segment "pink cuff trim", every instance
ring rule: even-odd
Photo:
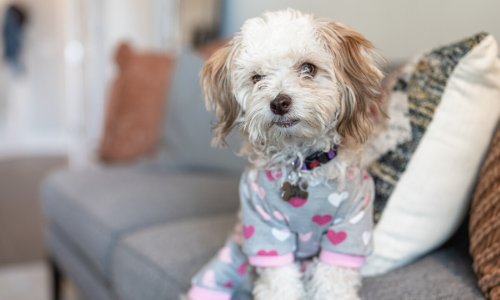
[[[259,267],[275,267],[282,266],[290,264],[294,262],[294,256],[292,252],[279,256],[273,255],[275,256],[264,256],[260,255],[254,256],[248,256],[249,262],[251,265]]]
[[[216,291],[207,289],[197,286],[192,286],[188,293],[188,296],[190,300],[231,300],[231,294],[219,291]]]
[[[332,252],[322,249],[319,258],[322,261],[329,264],[339,266],[341,267],[358,268],[362,267],[365,261],[365,256],[358,256],[342,254]]]

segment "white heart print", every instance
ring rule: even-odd
[[[291,232],[287,231],[282,231],[275,228],[273,228],[272,231],[273,236],[280,241],[285,241],[287,239],[291,236]]]
[[[371,235],[372,233],[369,231],[365,231],[362,235],[362,239],[365,245],[368,245],[369,241],[370,243]]]
[[[351,224],[355,224],[359,222],[363,217],[365,213],[364,209],[363,211],[359,212],[359,213],[349,220],[349,221]]]
[[[258,175],[256,170],[253,169],[248,172],[248,177],[251,181],[255,181],[257,179],[257,175]]]
[[[348,196],[349,195],[347,191],[345,191],[339,194],[337,193],[333,193],[328,196],[328,199],[329,203],[336,207],[339,207],[342,201],[344,201]]]

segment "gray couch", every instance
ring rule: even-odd
[[[219,250],[235,221],[235,212],[238,206],[237,185],[245,161],[233,155],[238,145],[237,137],[232,137],[233,148],[222,150],[209,148],[211,115],[206,113],[201,98],[197,76],[203,61],[187,50],[180,55],[171,92],[160,154],[154,159],[128,166],[104,167],[92,170],[78,171],[61,170],[49,176],[42,186],[42,203],[47,219],[46,237],[49,257],[53,264],[54,284],[54,299],[58,299],[60,276],[67,276],[74,281],[87,300],[172,300],[188,290],[191,277]],[[468,240],[466,226],[462,226],[458,233],[443,247],[418,261],[383,276],[365,279],[361,293],[362,299],[392,300],[443,299],[465,300],[484,299],[477,287],[468,252]],[[241,292],[234,299],[252,299],[248,293]]]

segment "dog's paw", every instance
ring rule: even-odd
[[[279,267],[259,268],[258,272],[260,276],[256,281],[253,290],[254,300],[307,300],[302,280],[302,276],[298,264],[291,264],[291,265]]]
[[[306,282],[307,299],[314,300],[359,300],[358,291],[361,286],[361,276],[358,269],[340,267],[331,265],[321,262],[315,262],[314,264],[309,266],[305,274]]]

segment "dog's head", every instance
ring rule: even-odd
[[[378,95],[382,73],[378,66],[379,57],[374,51],[373,45],[358,32],[345,25],[289,9],[285,11],[266,13],[262,17],[246,20],[241,31],[226,46],[216,52],[205,64],[201,73],[201,81],[208,109],[215,110],[218,120],[215,129],[213,143],[225,145],[225,137],[235,126],[245,132],[253,145],[261,147],[272,146],[279,150],[290,146],[319,143],[327,147],[339,142],[344,137],[362,143],[371,131],[371,125],[367,117],[368,106]]]

